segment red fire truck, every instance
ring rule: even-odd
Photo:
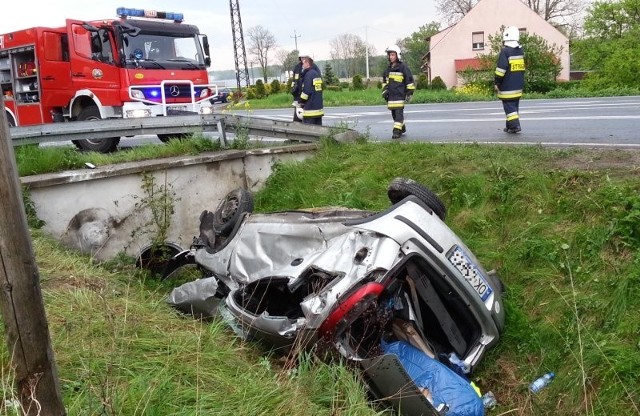
[[[183,24],[183,14],[137,9],[117,8],[118,18],[87,22],[67,19],[65,27],[54,28],[36,27],[0,35],[0,85],[10,126],[21,126],[78,120],[167,116],[188,112],[206,114],[213,112],[210,100],[217,92],[217,87],[209,82],[207,68],[210,64],[208,37],[200,34],[196,26]],[[80,140],[74,142],[79,149],[107,152],[116,150],[120,137],[108,139]],[[167,141],[169,137],[160,134],[160,140]]]

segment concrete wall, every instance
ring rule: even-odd
[[[213,211],[224,196],[230,191],[239,187],[254,191],[261,189],[270,175],[275,162],[303,160],[313,155],[316,148],[315,143],[244,151],[227,151],[191,157],[187,156],[106,166],[90,169],[24,177],[20,180],[29,190],[39,218],[45,222],[45,231],[68,246],[90,254],[99,261],[109,259],[122,252],[136,257],[157,234],[163,220],[154,220],[151,206],[157,207],[156,212],[167,213],[164,208],[173,204],[173,214],[168,213],[167,241],[188,249],[194,236],[199,234],[199,216],[204,209]],[[151,179],[154,184],[145,191],[145,186]]]

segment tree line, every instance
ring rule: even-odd
[[[583,70],[587,72],[584,83],[587,88],[598,89],[613,87],[640,87],[640,61],[636,52],[640,47],[637,41],[640,30],[640,10],[637,0],[618,0],[589,2],[585,0],[556,0],[552,2],[536,0],[521,0],[539,15],[568,36],[570,43],[572,70]],[[356,34],[344,33],[330,40],[330,60],[323,64],[328,64],[337,78],[352,78],[357,75],[365,75],[368,56],[370,75],[375,77],[382,73],[387,64],[385,51],[378,51]],[[298,51],[279,49],[274,35],[261,25],[248,29],[248,53],[258,62],[260,75],[266,83],[268,76],[277,76],[292,69],[298,61]],[[523,41],[528,58],[529,85],[542,92],[555,82],[560,70],[558,57],[561,49],[555,45],[550,45],[535,34],[525,34]],[[408,37],[395,40],[403,52],[403,58],[414,74],[421,74],[425,56],[429,50],[429,38],[440,31],[440,23],[433,21],[421,26]],[[479,0],[437,0],[437,8],[443,21],[451,25],[463,18]],[[500,45],[500,32],[489,36],[492,48],[490,53],[478,56],[487,63],[496,56]]]

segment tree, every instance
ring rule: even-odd
[[[363,74],[364,70],[366,56],[368,48],[369,55],[375,54],[375,50],[371,45],[367,45],[359,36],[351,34],[343,34],[330,41],[331,53],[331,58],[338,69],[338,73],[346,77],[351,77],[359,72]]]
[[[421,68],[424,56],[428,53],[430,46],[428,39],[434,34],[439,31],[439,23],[435,22],[432,22],[419,27],[418,31],[414,32],[409,36],[401,40],[398,45],[403,52],[403,60],[414,74],[421,72]]]
[[[586,75],[583,85],[593,90],[611,87],[640,87],[640,62],[637,58],[640,50],[637,40],[640,33],[640,11],[636,0],[622,0],[615,2],[596,2],[588,9],[584,24],[585,37],[572,43],[572,60],[579,68],[594,71]]]
[[[532,92],[547,92],[555,87],[556,79],[561,70],[560,57],[563,48],[553,45],[549,45],[547,41],[536,34],[521,33],[520,42],[525,52],[525,91]],[[494,71],[498,56],[502,48],[502,27],[499,32],[488,37],[490,53],[477,55],[481,61],[481,66],[486,69],[482,71],[465,71],[461,75],[466,84],[478,84],[493,89]]]
[[[520,0],[547,21],[556,23],[558,26],[562,26],[576,19],[584,8],[588,0]],[[479,0],[436,0],[436,8],[438,13],[444,20],[450,24],[456,23],[460,20],[477,4]]]
[[[293,69],[298,62],[298,55],[299,51],[295,50],[289,51],[283,50],[279,50],[276,54],[276,58],[282,67],[283,71],[287,72],[287,75],[290,76]]]
[[[334,73],[331,64],[327,61],[324,66],[323,73],[324,84],[328,86],[334,85],[338,85],[339,84],[339,80]]]
[[[247,33],[249,40],[248,52],[257,59],[261,69],[264,82],[267,82],[268,70],[267,72],[269,54],[270,50],[277,46],[276,40],[274,36],[271,32],[260,25],[248,29]]]

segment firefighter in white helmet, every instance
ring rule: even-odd
[[[506,116],[506,126],[503,130],[508,133],[519,133],[521,129],[519,114],[519,102],[523,92],[525,68],[524,52],[519,42],[520,34],[518,27],[510,26],[503,31],[503,42],[504,46],[499,55],[495,72],[495,88],[498,98],[502,100],[503,106]]]
[[[405,102],[410,100],[415,89],[413,76],[408,67],[401,60],[401,52],[398,46],[393,45],[386,49],[389,64],[383,74],[383,89],[382,93],[383,97],[387,102],[387,106],[391,113],[394,122],[392,133],[392,138],[396,139],[406,132],[404,120],[404,108]]]

